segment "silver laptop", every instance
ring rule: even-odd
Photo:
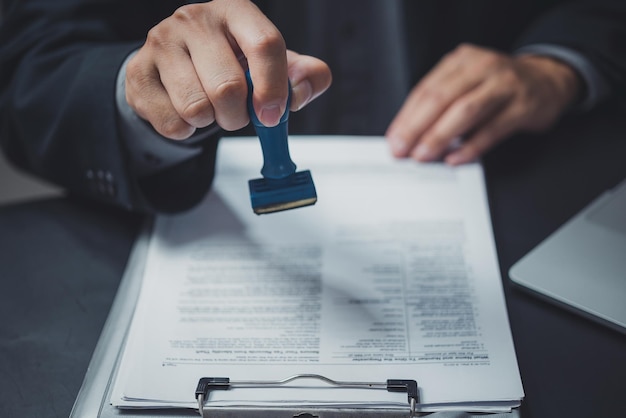
[[[510,268],[509,275],[512,281],[566,307],[620,331],[626,334],[626,179],[615,188],[603,194],[546,239]]]

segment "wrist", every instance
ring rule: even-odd
[[[540,55],[524,54],[516,58],[519,63],[530,69],[536,78],[543,81],[539,84],[547,90],[543,94],[548,94],[553,97],[563,110],[574,108],[582,103],[587,94],[586,89],[586,85],[580,74],[570,65],[554,57]]]

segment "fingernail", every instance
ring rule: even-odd
[[[418,145],[415,149],[412,154],[414,158],[420,161],[429,161],[435,158],[432,149],[426,144],[423,143]]]
[[[297,104],[296,111],[301,109],[307,104],[311,101],[313,93],[312,87],[309,81],[305,79],[296,85],[292,86],[292,101]]]
[[[449,165],[455,166],[463,163],[464,159],[460,153],[453,153],[445,157],[445,163]]]
[[[394,156],[399,157],[404,157],[407,155],[408,147],[406,143],[403,139],[396,136],[388,136],[387,140]]]
[[[282,113],[279,105],[273,104],[274,105],[269,105],[263,108],[262,109],[259,116],[259,119],[263,125],[270,127],[276,126],[280,120]]]
[[[453,138],[450,143],[448,147],[449,152],[450,151],[454,151],[458,149],[462,146],[462,137],[460,136],[456,136],[458,137]]]
[[[476,158],[468,153],[465,149],[462,148],[450,154],[445,158],[445,163],[453,166],[472,162],[477,160]]]

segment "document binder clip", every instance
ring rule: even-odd
[[[415,417],[419,398],[418,386],[416,380],[389,379],[385,382],[362,382],[340,381],[333,380],[324,376],[315,374],[297,374],[282,380],[268,381],[251,380],[249,381],[232,381],[226,377],[204,377],[199,380],[195,393],[195,397],[198,403],[198,411],[201,417],[204,417],[204,406],[210,392],[217,390],[229,390],[234,388],[271,387],[278,387],[283,386],[295,380],[302,379],[317,379],[333,386],[344,388],[377,389],[383,389],[389,392],[407,392],[409,408],[409,417]]]

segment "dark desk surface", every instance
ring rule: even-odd
[[[626,336],[549,304],[514,287],[508,279],[507,272],[512,264],[600,193],[626,177],[626,120],[616,111],[612,114],[599,112],[567,121],[554,131],[541,136],[520,136],[505,143],[484,158],[495,235],[514,339],[526,395],[522,410],[522,417],[610,417],[624,414],[624,390],[626,386]],[[124,269],[126,260],[142,218],[116,210],[70,198],[59,198],[0,207],[0,417],[68,417]]]

